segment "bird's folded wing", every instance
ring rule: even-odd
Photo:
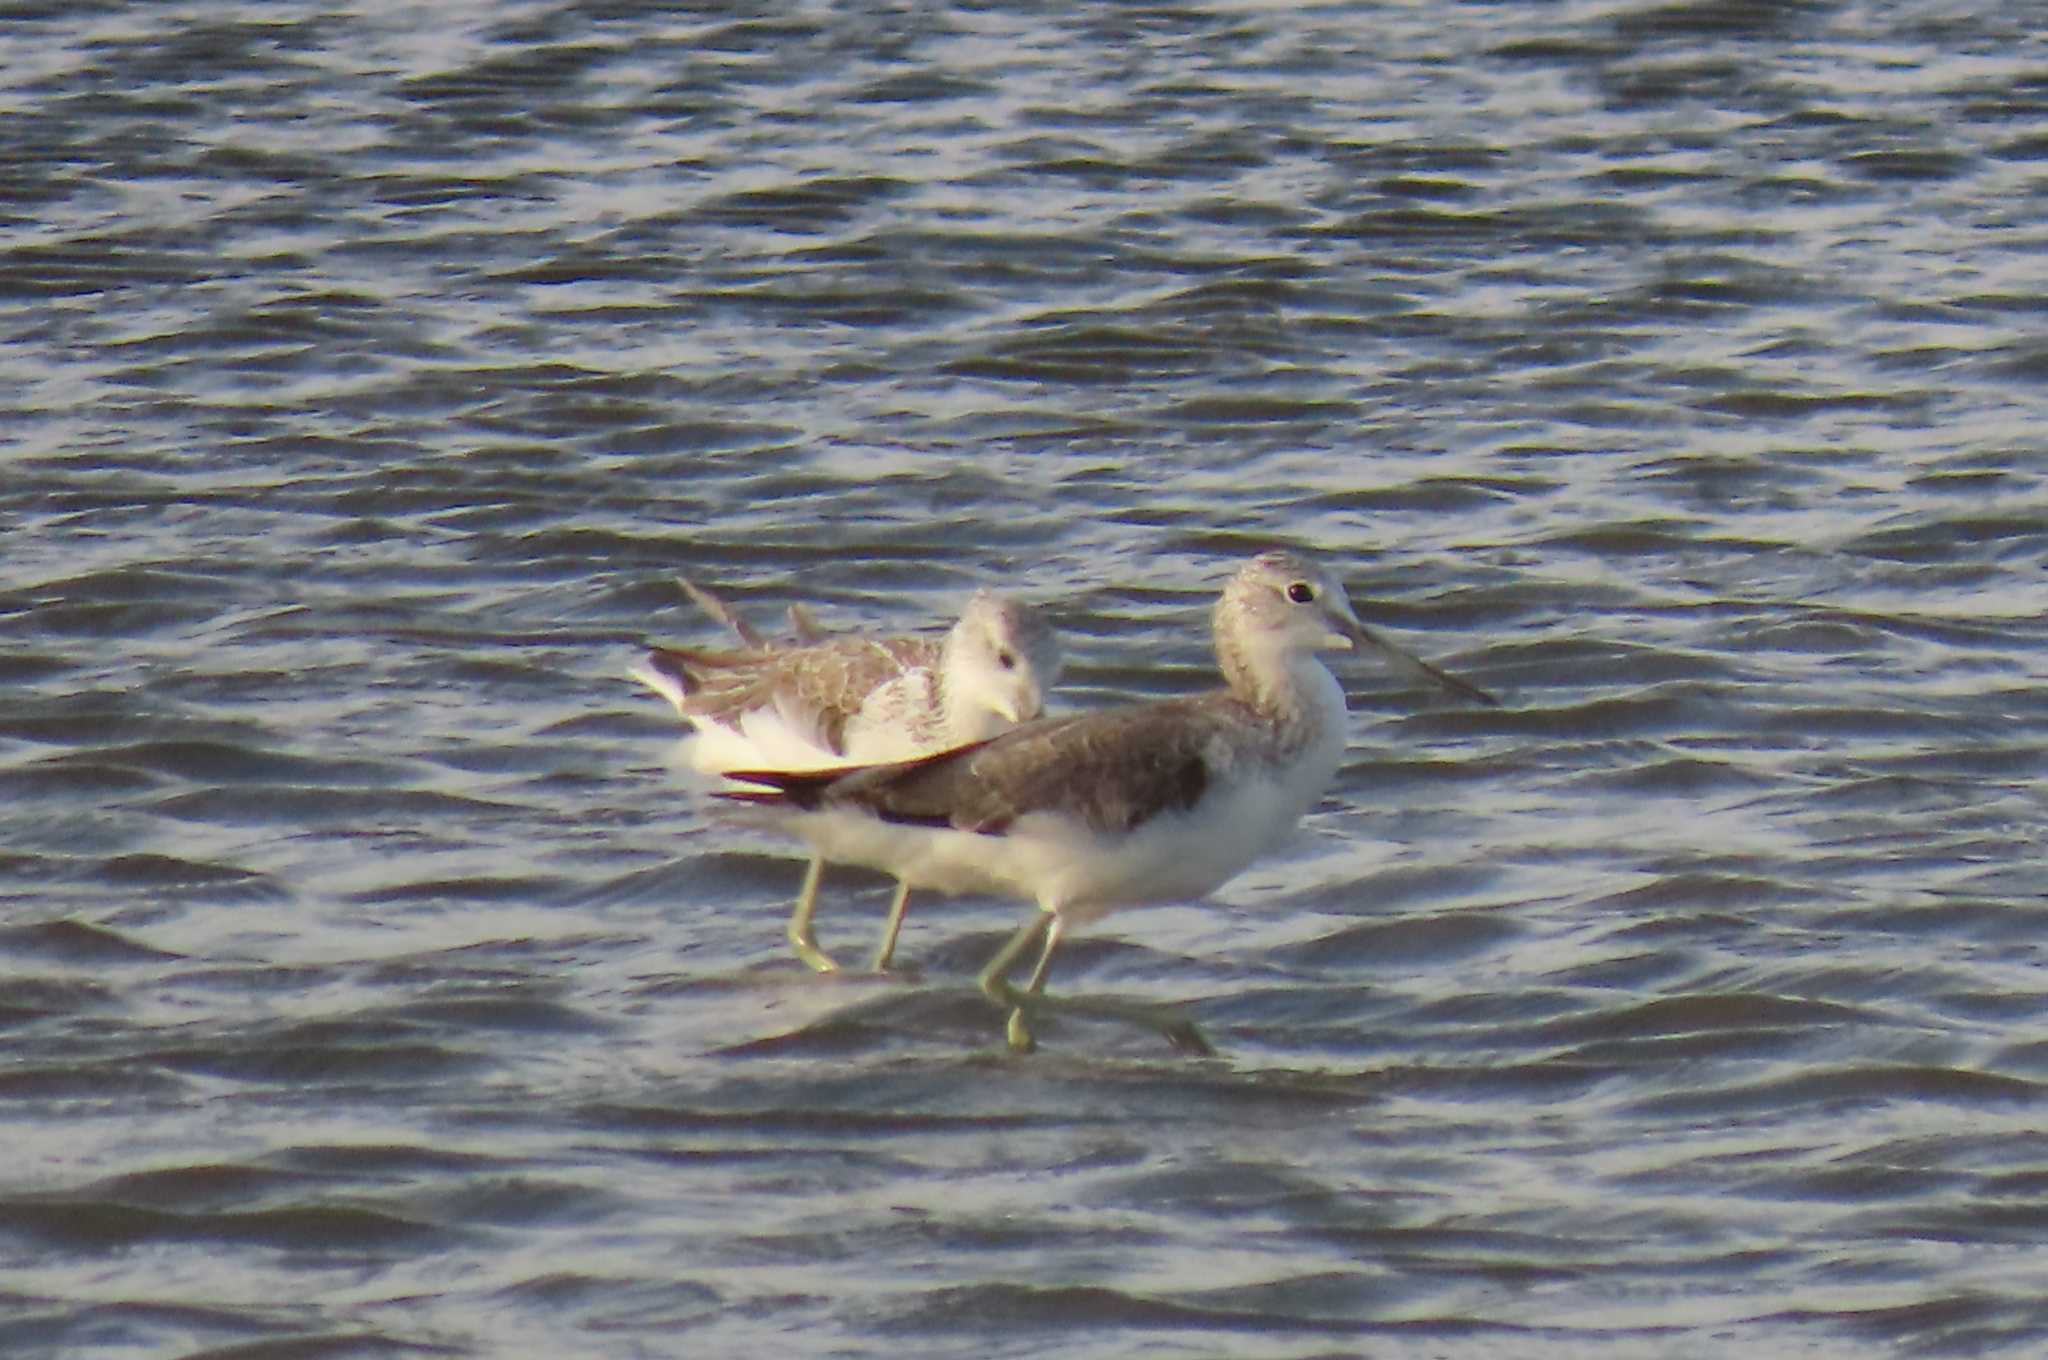
[[[859,811],[885,821],[1003,835],[1022,817],[1039,812],[1064,817],[1094,832],[1124,834],[1159,814],[1192,809],[1209,786],[1225,748],[1223,726],[1204,708],[1204,700],[1177,700],[1036,722],[984,742],[916,760],[808,775],[734,773],[733,778],[774,787],[776,794],[732,794],[738,801]]]

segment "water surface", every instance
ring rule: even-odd
[[[2048,1339],[2044,635],[2048,50],[2027,6],[1659,4],[844,6],[138,4],[10,5],[0,34],[0,1032],[0,1352],[26,1356],[689,1355],[1659,1357],[2034,1354]],[[667,709],[621,677],[645,639],[709,637],[672,578],[715,582],[765,628],[796,598],[839,627],[929,628],[985,584],[1044,602],[1067,637],[1072,708],[1208,684],[1205,607],[1241,554],[1278,543],[1335,563],[1370,623],[1509,699],[1498,713],[1443,707],[1357,665],[1351,758],[1298,840],[1203,903],[1124,914],[1071,942],[1055,987],[1186,1003],[1224,1052],[1198,1063],[1113,1025],[1048,1021],[1039,1055],[1011,1057],[971,977],[1020,917],[1014,903],[920,901],[894,979],[811,977],[781,940],[798,863],[679,786]],[[845,872],[819,918],[828,946],[857,954],[878,927],[887,884]]]

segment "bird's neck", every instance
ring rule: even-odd
[[[1236,640],[1218,643],[1219,661],[1231,693],[1275,729],[1304,742],[1324,742],[1341,737],[1346,710],[1342,690],[1332,674],[1312,652],[1278,647],[1262,648]]]
[[[984,739],[1001,731],[1006,724],[986,703],[977,701],[974,684],[957,663],[950,637],[941,650],[937,665],[923,672],[933,711],[937,713],[949,744],[961,744]]]

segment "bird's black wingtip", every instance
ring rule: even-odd
[[[738,770],[724,772],[723,778],[736,783],[762,786],[758,788],[719,792],[716,796],[727,801],[759,806],[813,808],[821,804],[826,789],[843,771],[833,770],[802,772],[767,770]]]

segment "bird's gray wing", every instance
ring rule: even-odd
[[[858,809],[885,821],[956,828],[984,834],[1003,834],[1020,818],[1033,813],[1058,813],[1102,833],[1124,833],[1162,813],[1190,809],[1209,788],[1228,735],[1220,707],[1228,697],[1219,695],[1133,706],[1027,724],[984,742],[922,759],[811,776],[733,775],[778,789],[775,795],[737,795],[743,801]]]

